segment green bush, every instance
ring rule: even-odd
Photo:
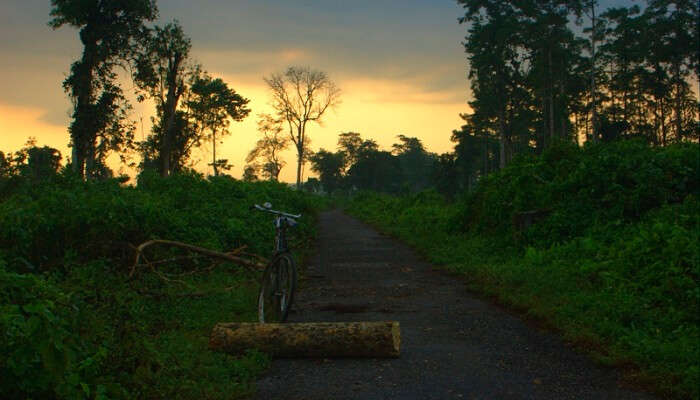
[[[601,362],[636,367],[636,379],[651,382],[662,392],[681,398],[697,397],[700,384],[697,361],[700,348],[700,202],[698,195],[700,154],[698,144],[682,144],[654,149],[640,142],[627,141],[581,148],[571,145],[555,146],[539,157],[530,156],[519,158],[506,168],[483,179],[476,190],[453,203],[447,203],[434,193],[401,197],[364,193],[352,199],[347,207],[350,212],[415,246],[433,261],[465,275],[470,287],[551,325],[592,353]],[[517,214],[528,210],[544,210],[545,217],[522,232],[516,230],[512,220]]]
[[[208,351],[208,336],[213,324],[223,321],[250,321],[256,319],[257,275],[225,262],[210,270],[208,261],[196,259],[157,265],[153,270],[141,270],[132,280],[127,276],[134,259],[133,246],[150,239],[177,240],[226,252],[246,245],[248,251],[267,256],[272,246],[274,234],[271,215],[248,210],[252,204],[270,201],[276,208],[304,214],[292,238],[302,244],[314,235],[315,212],[322,201],[278,183],[245,183],[226,177],[205,179],[195,174],[176,175],[165,179],[144,173],[135,187],[122,185],[116,180],[83,182],[62,174],[39,184],[19,179],[0,201],[0,398],[239,398],[253,392],[253,380],[269,364],[266,355],[252,351],[240,358]],[[157,248],[148,251],[151,260],[183,255],[180,250]]]
[[[98,364],[105,360],[105,348],[93,348],[79,339],[74,333],[80,331],[79,320],[73,311],[70,297],[55,286],[39,276],[9,272],[0,264],[0,329],[2,336],[0,343],[0,353],[2,357],[0,364],[0,395],[4,398],[19,398],[23,396],[77,398],[90,397],[91,393],[104,393],[104,386],[92,384],[97,376],[92,364]]]
[[[516,159],[503,170],[486,177],[475,192],[467,196],[455,221],[464,231],[513,233],[513,217],[519,213],[534,210],[545,211],[548,216],[545,221],[535,226],[525,237],[531,242],[565,241],[581,234],[598,222],[635,222],[648,211],[668,203],[680,203],[689,192],[697,194],[700,189],[700,155],[697,144],[678,144],[663,148],[652,148],[641,141],[631,140],[580,148],[572,144],[560,144],[547,150],[540,156],[524,156]]]
[[[127,258],[128,243],[135,244],[154,238],[166,238],[220,250],[232,249],[245,245],[254,252],[266,253],[271,246],[272,234],[270,219],[265,215],[247,209],[255,202],[271,201],[275,207],[305,214],[313,213],[314,206],[307,195],[289,190],[282,184],[269,182],[263,183],[248,183],[236,181],[228,177],[221,177],[205,180],[195,175],[176,175],[167,179],[151,176],[141,179],[138,187],[124,187],[115,180],[80,183],[67,179],[35,187],[31,185],[26,186],[0,204],[0,251],[4,251],[12,269],[24,270],[30,264],[38,270],[45,271],[64,264],[64,257],[69,254],[83,261],[104,257],[122,261]],[[311,225],[301,223],[302,235],[310,233]]]

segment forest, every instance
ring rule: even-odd
[[[451,132],[452,151],[432,153],[418,133],[396,133],[394,145],[383,149],[371,132],[339,131],[336,149],[313,148],[310,133],[341,103],[343,92],[324,70],[295,65],[263,77],[273,112],[257,114],[257,141],[246,157],[242,177],[231,176],[232,161],[217,154],[217,145],[231,135],[231,126],[257,113],[231,83],[207,71],[192,55],[192,42],[177,19],[158,26],[157,1],[52,0],[46,11],[51,29],[76,29],[82,53],[70,66],[62,86],[73,107],[66,135],[70,156],[30,138],[24,147],[0,154],[0,398],[246,398],[255,394],[255,381],[270,365],[270,357],[253,349],[239,358],[206,350],[209,331],[217,321],[255,321],[259,272],[166,248],[154,249],[142,269],[134,265],[135,246],[152,239],[174,240],[230,254],[268,254],[274,233],[270,218],[250,212],[250,205],[264,201],[304,215],[292,241],[300,262],[314,252],[318,212],[335,206],[412,246],[430,261],[465,281],[470,290],[556,332],[600,364],[622,368],[627,380],[663,397],[697,398],[700,385],[700,144],[698,2],[655,0],[605,8],[596,0],[457,0],[463,14],[454,16],[464,31],[465,82],[471,90],[460,125]],[[139,140],[132,102],[153,106],[150,131]],[[282,183],[283,152],[292,148],[296,182]],[[199,169],[194,151],[207,146],[209,175]]]

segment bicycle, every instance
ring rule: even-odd
[[[301,214],[296,215],[271,209],[271,203],[265,203],[261,206],[256,204],[250,208],[275,215],[274,222],[276,234],[273,254],[264,270],[258,298],[258,318],[260,323],[271,322],[285,322],[294,297],[297,279],[297,271],[296,264],[288,247],[286,234],[287,228],[296,226]]]

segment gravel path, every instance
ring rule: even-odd
[[[466,289],[464,283],[437,270],[414,254],[411,249],[337,210],[321,214],[317,254],[310,263],[290,317],[294,322],[331,321],[398,320],[401,325],[401,358],[395,359],[276,360],[268,373],[259,380],[257,398],[262,399],[326,400],[331,399],[651,399],[649,395],[622,388],[618,384],[619,377],[613,370],[597,367],[584,356],[575,352],[553,334],[540,331],[497,307],[474,297]]]

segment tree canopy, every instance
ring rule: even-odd
[[[126,62],[135,47],[134,40],[142,30],[144,22],[154,20],[157,16],[157,8],[154,0],[111,1],[107,0],[52,0],[49,25],[55,29],[68,25],[78,29],[83,51],[81,58],[71,66],[71,72],[64,82],[64,87],[74,101],[73,120],[70,127],[73,169],[82,176],[94,176],[104,163],[107,155],[112,150],[120,151],[132,145],[134,124],[126,119],[129,106],[117,82],[115,67]]]
[[[278,118],[287,122],[290,138],[297,149],[297,169],[296,180],[297,188],[301,189],[303,166],[306,160],[305,154],[308,143],[307,130],[307,124],[312,123],[321,124],[323,117],[328,109],[336,107],[340,104],[340,90],[325,72],[306,67],[292,66],[282,73],[274,73],[264,79],[270,90],[272,101],[272,106],[276,113]]]

